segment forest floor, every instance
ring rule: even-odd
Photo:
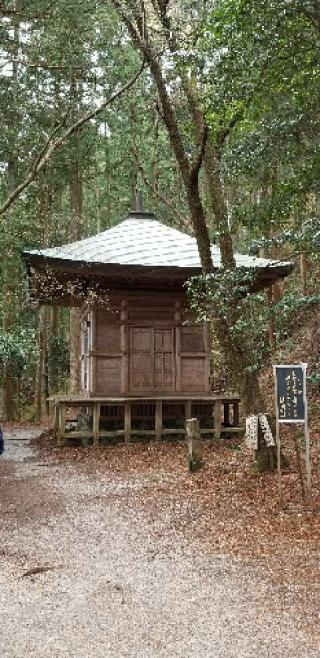
[[[185,447],[181,444],[140,444],[114,447],[57,449],[49,436],[39,440],[35,438],[40,431],[19,427],[5,430],[6,451],[0,460],[0,521],[1,545],[0,596],[2,616],[0,638],[1,658],[153,658],[320,658],[320,512],[319,476],[314,476],[314,511],[305,513],[301,504],[299,484],[293,465],[284,476],[285,510],[278,509],[275,475],[258,476],[253,473],[246,449],[230,441],[205,449],[205,467],[193,475],[188,474]]]

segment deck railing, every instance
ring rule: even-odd
[[[186,432],[186,420],[192,417],[198,418],[201,434],[213,439],[220,439],[221,434],[238,433],[243,430],[239,423],[239,409],[240,399],[232,396],[207,396],[190,397],[168,396],[128,397],[102,397],[58,396],[51,398],[54,408],[54,427],[59,445],[63,445],[70,440],[84,440],[98,446],[99,442],[118,441],[129,442],[140,438],[147,437],[159,440],[163,437],[170,436],[182,437]]]

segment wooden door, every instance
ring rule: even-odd
[[[130,371],[129,375],[130,387],[131,392],[168,392],[173,390],[174,386],[174,373],[173,328],[137,327],[130,327]]]

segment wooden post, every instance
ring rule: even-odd
[[[221,401],[219,400],[215,400],[214,403],[214,438],[218,441],[221,437]]]
[[[312,493],[311,474],[311,470],[310,447],[310,440],[309,427],[306,419],[305,428],[305,445],[306,443],[305,450],[306,472],[307,494],[308,505],[311,505],[312,499]]]
[[[178,300],[175,303],[175,310],[174,319],[177,324],[176,329],[176,356],[175,371],[176,375],[175,382],[175,390],[179,392],[181,391],[182,372],[181,371],[181,353],[182,349],[181,340],[181,304]]]
[[[230,406],[229,402],[225,402],[223,403],[224,411],[224,423],[225,427],[231,426],[230,425]]]
[[[239,405],[239,401],[235,401],[233,404],[233,425],[236,427],[238,427],[240,422]]]
[[[53,411],[52,409],[53,417],[53,435],[55,439],[58,437],[59,429],[59,421],[58,408],[58,404],[56,400],[54,400],[52,404],[53,404]]]
[[[277,482],[278,490],[279,502],[281,508],[283,505],[282,487],[281,476],[281,454],[280,431],[280,426],[277,418],[276,423],[276,435],[277,457]]]
[[[60,448],[64,445],[65,437],[66,412],[66,406],[65,402],[58,402],[58,444]]]
[[[124,439],[125,443],[129,443],[131,436],[131,404],[130,400],[125,402],[124,411]]]
[[[161,440],[162,432],[162,400],[157,400],[156,402],[155,417],[155,439],[157,440]]]
[[[199,422],[195,417],[191,419],[187,420],[186,427],[187,431],[188,451],[188,466],[189,472],[193,472],[199,469],[203,465],[202,458],[202,445]]]
[[[122,354],[121,361],[121,391],[123,394],[127,394],[129,389],[128,372],[128,353],[129,349],[128,344],[128,324],[127,326],[128,314],[127,301],[122,299],[121,304],[121,313],[120,318],[121,322],[120,327],[121,353]]]
[[[304,396],[305,418],[304,424],[305,444],[305,455],[306,475],[307,493],[307,497],[308,505],[311,505],[312,499],[312,492],[311,469],[310,444],[309,424],[308,419],[308,408],[306,386],[306,374],[307,364],[304,364]]]
[[[211,351],[211,344],[210,329],[209,322],[205,322],[203,328],[204,342],[204,346],[206,354],[205,361],[205,387],[208,392],[210,391],[211,367],[210,359]]]
[[[96,309],[93,309],[90,315],[90,336],[91,340],[90,351],[90,384],[89,393],[94,396],[96,389],[96,384],[97,362],[97,358],[94,353],[96,350]]]
[[[99,433],[100,413],[100,404],[99,402],[95,402],[93,406],[93,445],[96,446],[99,444]]]
[[[273,370],[275,385],[275,404],[276,426],[276,437],[277,459],[277,482],[279,501],[280,507],[284,506],[283,505],[282,485],[281,468],[281,453],[280,432],[279,413],[277,401],[278,395],[278,389],[276,371],[276,366],[273,366]]]

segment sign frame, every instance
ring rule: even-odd
[[[305,424],[307,421],[307,414],[308,416],[307,407],[306,382],[307,363],[302,363],[300,364],[292,364],[274,365],[273,367],[275,383],[276,401],[276,417],[279,423],[286,424],[292,424],[290,423],[299,424]],[[287,418],[283,419],[279,417],[278,396],[278,387],[277,370],[284,369],[290,369],[300,369],[302,372],[303,394],[304,412],[304,417],[296,419]]]
[[[280,425],[287,424],[300,424],[304,426],[305,444],[305,458],[306,476],[307,488],[309,503],[311,500],[311,469],[310,446],[310,441],[308,417],[308,409],[307,400],[306,381],[307,363],[300,363],[296,364],[289,364],[273,365],[273,371],[275,386],[275,401],[276,423],[276,435],[277,457],[277,469],[278,489],[280,504],[283,502],[281,480],[281,450],[280,429]],[[278,390],[277,370],[282,368],[294,368],[302,370],[303,387],[304,418],[294,419],[279,419]]]

